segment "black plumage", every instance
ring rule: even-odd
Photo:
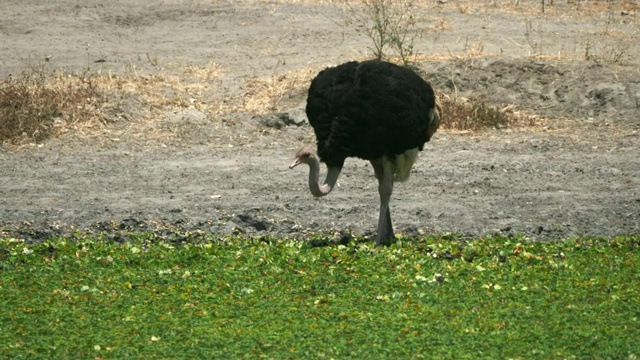
[[[429,84],[413,71],[387,62],[373,60],[361,62],[350,62],[321,71],[313,80],[309,89],[306,111],[310,123],[315,131],[317,142],[317,153],[321,160],[331,167],[342,167],[346,157],[357,157],[368,160],[380,159],[385,155],[392,157],[413,148],[421,149],[435,131],[430,117],[435,108],[435,98],[433,89]]]
[[[321,71],[312,82],[309,89],[306,112],[316,135],[317,157],[309,148],[304,147],[298,151],[290,168],[303,164],[309,165],[309,189],[315,197],[327,196],[334,188],[346,158],[357,157],[371,161],[377,181],[380,203],[376,244],[387,244],[395,238],[391,218],[389,204],[395,181],[404,181],[408,179],[410,171],[419,151],[439,127],[441,112],[431,86],[413,71],[387,62],[376,61],[350,62]],[[319,183],[320,160],[328,165],[325,181]]]

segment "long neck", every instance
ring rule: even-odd
[[[333,167],[328,167],[327,174],[324,183],[320,184],[319,180],[320,164],[317,158],[313,156],[313,160],[309,164],[310,169],[309,176],[309,187],[311,192],[314,197],[319,197],[324,196],[330,193],[335,185],[337,181],[339,175],[341,171],[341,168]]]

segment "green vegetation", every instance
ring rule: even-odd
[[[638,338],[640,331],[640,236],[599,239],[584,238],[555,243],[534,243],[522,238],[489,238],[466,242],[451,237],[401,240],[387,248],[374,248],[369,241],[322,247],[294,240],[254,239],[206,239],[186,234],[187,243],[178,245],[158,240],[154,234],[127,234],[123,243],[97,238],[60,239],[34,245],[13,239],[0,239],[0,358],[24,359],[79,358],[121,359],[126,358],[272,358],[276,359],[483,358],[596,358],[635,359],[640,353]]]

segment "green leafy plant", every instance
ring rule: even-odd
[[[74,240],[63,238],[32,245],[17,239],[0,239],[0,323],[0,357],[13,359],[88,358],[275,358],[279,359],[332,358],[634,358],[638,355],[637,334],[640,329],[640,277],[636,268],[640,260],[640,239],[637,235],[607,239],[583,238],[551,243],[534,243],[522,237],[463,240],[451,235],[420,239],[400,238],[396,244],[383,249],[357,238],[346,245],[312,246],[315,242],[267,238],[205,237],[200,233],[175,234],[181,245],[161,240],[153,233],[122,233],[118,241],[75,235]]]

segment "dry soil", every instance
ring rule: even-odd
[[[117,115],[99,129],[71,131],[40,144],[0,148],[0,228],[4,235],[37,241],[79,230],[117,236],[120,230],[157,230],[172,236],[175,229],[221,234],[238,233],[306,238],[311,234],[372,234],[377,221],[378,204],[377,183],[367,161],[348,159],[335,191],[325,198],[314,199],[307,190],[307,171],[287,168],[295,152],[303,143],[313,141],[312,130],[304,121],[305,81],[323,67],[369,56],[369,39],[343,23],[349,11],[338,3],[314,1],[235,1],[165,0],[74,1],[4,0],[0,6],[0,82],[48,59],[48,69],[153,79],[175,77],[184,84],[182,93],[168,86],[166,96],[187,99],[161,106],[134,94],[120,98]],[[501,1],[500,6],[478,5],[474,2],[452,1],[439,4],[434,1],[417,8],[419,35],[415,44],[419,68],[427,80],[443,93],[510,107],[540,119],[530,127],[470,133],[440,130],[419,157],[408,182],[397,185],[390,204],[396,232],[409,235],[453,233],[470,236],[523,234],[537,240],[558,240],[577,235],[613,236],[640,232],[640,76],[637,64],[639,20],[632,4],[617,3],[591,11],[560,1],[544,13],[524,0],[518,8]]]

